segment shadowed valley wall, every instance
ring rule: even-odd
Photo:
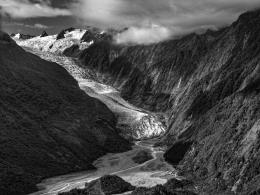
[[[43,178],[79,171],[93,169],[94,167],[91,163],[99,157],[107,153],[124,151],[131,148],[129,142],[119,136],[119,131],[116,127],[116,119],[114,115],[104,104],[97,100],[86,95],[79,87],[77,82],[71,77],[67,71],[57,64],[45,61],[38,57],[25,51],[17,45],[7,34],[0,32],[0,120],[0,194],[16,195],[29,193],[36,189],[36,184],[40,182]]]

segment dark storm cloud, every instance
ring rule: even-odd
[[[239,14],[248,10],[255,9],[260,7],[260,0],[0,0],[0,4],[2,7],[2,12],[15,20],[26,20],[32,18],[40,18],[38,23],[42,23],[42,18],[51,18],[56,22],[58,26],[63,25],[65,28],[66,22],[57,21],[57,18],[63,17],[73,19],[75,25],[76,20],[83,29],[85,25],[90,25],[102,27],[131,27],[128,32],[118,37],[119,42],[130,41],[134,40],[139,37],[141,37],[139,41],[145,39],[149,42],[154,40],[157,41],[168,38],[169,36],[180,35],[209,28],[214,29],[227,25],[235,21]],[[48,23],[43,24],[48,26]]]
[[[67,9],[58,8],[51,6],[51,0],[0,0],[0,4],[2,8],[2,14],[10,16],[12,18],[24,18],[43,17],[47,17],[66,16],[71,15],[71,12]]]
[[[106,25],[109,23],[112,25],[140,25],[140,23],[154,23],[167,26],[173,26],[178,25],[177,27],[192,25],[193,28],[193,23],[200,25],[214,25],[218,26],[222,24],[225,25],[233,21],[241,13],[247,10],[256,8],[260,6],[260,0],[185,0],[78,0],[78,3],[74,13],[80,17],[84,18],[86,20],[93,20],[101,24]]]
[[[36,35],[41,33],[42,29],[47,29],[49,33],[56,33],[68,26],[72,26],[72,25],[76,26],[75,18],[69,9],[70,3],[75,0],[0,0],[0,7],[2,7],[1,12],[3,16],[3,28],[6,32],[11,33],[17,33],[17,32]]]

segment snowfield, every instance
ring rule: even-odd
[[[57,35],[50,35],[45,37],[41,37],[39,36],[29,39],[24,40],[19,38],[18,34],[17,36],[16,34],[13,38],[20,46],[34,49],[45,52],[51,52],[57,54],[61,54],[63,53],[65,49],[69,48],[74,45],[78,45],[81,51],[93,44],[93,42],[85,43],[87,42],[82,42],[80,41],[82,37],[86,32],[88,30],[76,29],[74,31],[68,32],[64,34],[64,38],[57,40],[56,41]]]

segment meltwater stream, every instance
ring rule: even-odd
[[[108,154],[95,161],[94,164],[97,170],[93,171],[71,174],[56,177],[45,180],[38,184],[39,191],[31,195],[52,195],[68,191],[75,188],[84,188],[85,183],[92,181],[107,174],[120,176],[121,178],[135,186],[142,187],[150,187],[154,186],[158,184],[162,184],[166,183],[168,179],[176,177],[175,171],[172,166],[166,163],[163,158],[163,151],[159,148],[153,148],[152,143],[146,142],[136,142],[136,143],[132,150],[123,153],[113,154]],[[153,159],[139,165],[133,162],[132,158],[139,152],[145,150],[151,152]]]

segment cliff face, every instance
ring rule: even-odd
[[[101,102],[86,95],[79,87],[77,82],[69,75],[67,71],[57,64],[46,61],[32,54],[26,52],[14,43],[7,34],[0,32],[0,39],[0,119],[0,194],[25,194],[37,189],[35,184],[39,183],[43,178],[78,171],[90,169],[94,168],[91,163],[99,157],[107,153],[124,151],[130,148],[129,144],[126,140],[119,136],[116,126],[116,119],[112,112]]]
[[[114,45],[108,42],[101,42],[94,44],[82,52],[81,59],[85,68],[96,71],[99,79],[119,89],[125,98],[134,104],[153,111],[167,113],[168,119],[168,132],[159,144],[167,144],[169,149],[164,156],[172,163],[179,166],[183,174],[196,180],[199,190],[212,193],[223,192],[242,192],[249,193],[255,189],[260,180],[259,158],[260,148],[259,142],[260,94],[260,10],[243,14],[235,23],[230,26],[215,32],[209,31],[201,35],[192,34],[177,40],[172,40],[152,45],[126,46]]]

